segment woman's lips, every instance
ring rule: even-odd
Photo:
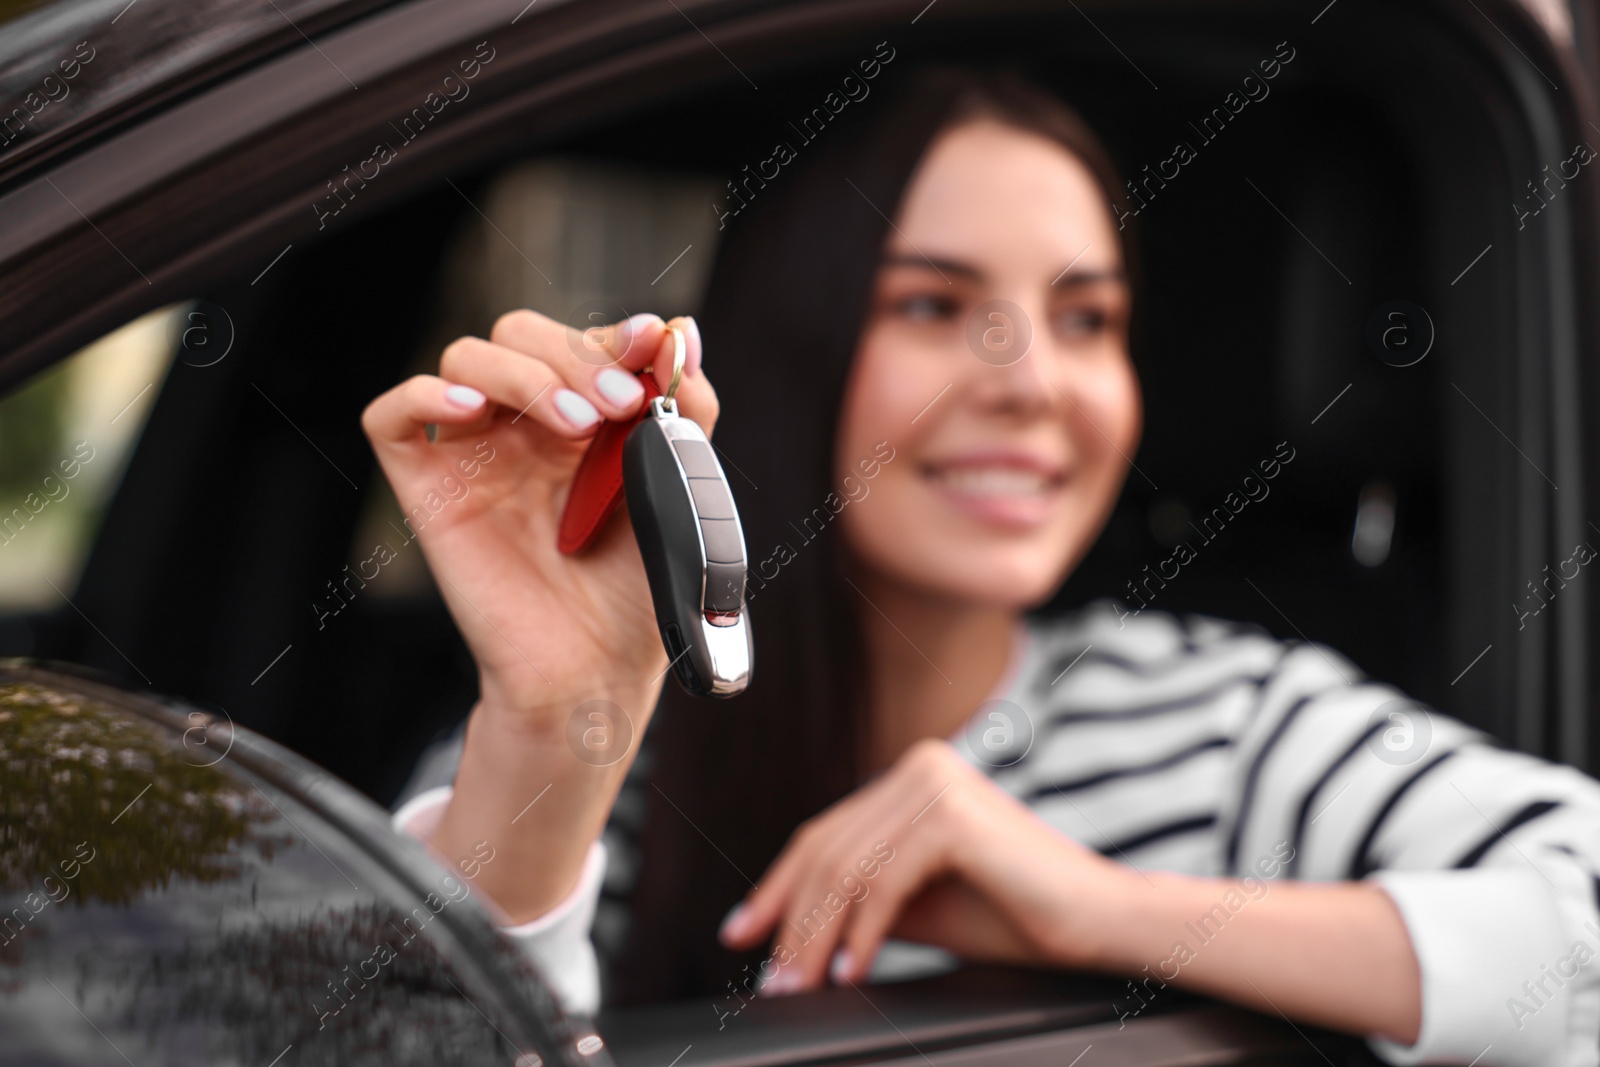
[[[1009,527],[1032,527],[1044,522],[1058,501],[1068,476],[1062,468],[1034,457],[1008,455],[923,464],[922,475],[942,497],[963,511],[986,522]]]

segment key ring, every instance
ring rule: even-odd
[[[667,389],[663,396],[664,406],[670,410],[676,411],[675,395],[681,383],[683,373],[686,363],[686,336],[681,326],[667,325],[667,329],[674,339],[674,350],[672,375]]]

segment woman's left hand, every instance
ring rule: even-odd
[[[771,935],[774,973],[764,965],[765,993],[779,993],[819,987],[830,974],[836,982],[857,981],[867,974],[884,940],[892,935],[945,948],[964,958],[1052,966],[1093,965],[1099,954],[1093,939],[1098,902],[1113,903],[1137,873],[1091,852],[1044,823],[1031,810],[999,788],[943,741],[927,740],[912,746],[887,772],[799,827],[762,881],[724,925],[720,938],[732,949],[750,949]]]

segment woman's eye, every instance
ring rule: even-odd
[[[923,294],[909,297],[897,302],[895,308],[898,314],[909,321],[922,323],[943,321],[953,318],[958,310],[956,301],[945,297]]]
[[[1105,330],[1109,322],[1109,315],[1103,310],[1096,308],[1069,308],[1058,313],[1055,317],[1055,325],[1058,332],[1065,337],[1086,337],[1095,335]]]

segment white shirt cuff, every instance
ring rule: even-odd
[[[1385,1061],[1400,1065],[1440,1062],[1486,1062],[1502,1067],[1548,1067],[1566,1062],[1571,986],[1550,981],[1545,975],[1573,948],[1557,915],[1556,894],[1536,869],[1381,871],[1371,876],[1393,899],[1404,920],[1421,970],[1422,1016],[1418,1041],[1410,1047],[1374,1037],[1368,1043]]]
[[[589,935],[604,878],[607,859],[604,843],[596,839],[589,848],[579,879],[571,893],[550,911],[530,921],[514,926],[501,925],[500,931],[523,949],[567,1011],[582,1014],[592,1014],[598,1009],[600,997],[598,961]],[[454,792],[451,786],[442,786],[422,792],[402,806],[392,817],[393,829],[427,844]],[[492,913],[501,913],[488,901]]]

